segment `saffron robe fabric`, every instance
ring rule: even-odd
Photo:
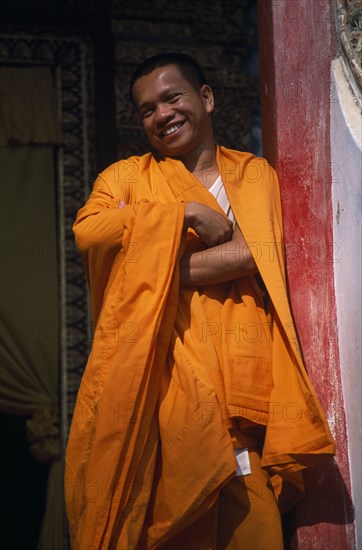
[[[228,428],[241,416],[247,422],[264,425],[266,429],[262,463],[272,477],[277,497],[283,499],[282,480],[293,483],[302,492],[301,469],[334,454],[334,444],[320,405],[304,369],[288,303],[284,264],[281,210],[277,177],[266,161],[248,154],[217,147],[217,162],[234,215],[255,260],[270,297],[266,313],[254,278],[245,277],[232,282],[198,288],[180,288],[178,262],[186,247],[196,250],[203,246],[192,231],[182,232],[185,201],[199,201],[221,212],[214,197],[179,161],[150,154],[118,162],[106,169],[97,179],[87,204],[79,212],[74,228],[77,244],[83,256],[90,287],[94,325],[94,341],[77,399],[67,450],[65,487],[67,510],[73,549],[138,548],[158,548],[213,506],[220,489],[234,476],[236,465]]]

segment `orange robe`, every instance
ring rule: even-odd
[[[253,280],[247,277],[233,282],[199,288],[179,288],[178,260],[187,246],[197,246],[197,236],[190,230],[187,235],[182,231],[185,201],[198,201],[220,211],[217,201],[198,180],[177,160],[156,158],[150,154],[121,161],[109,167],[97,179],[87,204],[79,212],[74,228],[77,244],[84,259],[91,292],[94,324],[94,341],[77,399],[66,455],[66,502],[73,550],[106,549],[158,548],[213,506],[220,490],[235,474],[235,462],[228,426],[239,416],[267,427],[261,465],[271,474],[277,497],[282,498],[281,480],[294,483],[301,492],[303,487],[298,471],[334,453],[334,444],[325,419],[303,365],[288,302],[283,253],[282,221],[278,182],[274,171],[263,158],[218,147],[217,160],[226,191],[237,222],[253,255],[270,297],[268,312],[264,311]]]

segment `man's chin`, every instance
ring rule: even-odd
[[[188,149],[180,144],[176,144],[168,146],[162,144],[159,146],[155,146],[155,147],[160,155],[164,157],[178,158],[182,158],[183,156],[187,155],[188,151]]]

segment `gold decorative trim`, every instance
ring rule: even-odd
[[[362,0],[336,0],[337,4],[337,30],[340,40],[342,52],[347,61],[361,93],[362,91]]]

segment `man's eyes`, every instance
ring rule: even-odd
[[[154,109],[149,108],[147,109],[143,111],[142,110],[141,116],[142,118],[146,118],[152,114],[153,110]]]
[[[155,108],[154,106],[148,106],[142,110],[140,114],[143,119],[148,117],[154,112]],[[173,103],[177,102],[181,95],[181,93],[175,93],[166,97],[164,101],[166,103]]]
[[[143,108],[140,109],[139,113],[142,119],[145,118],[146,118],[151,115],[154,111],[155,110],[155,106],[150,104],[148,105],[144,105]]]
[[[170,103],[177,101],[180,96],[179,92],[174,94],[170,95],[167,100]]]

